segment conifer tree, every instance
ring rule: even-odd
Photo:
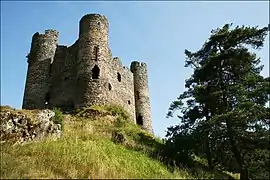
[[[263,67],[260,63],[260,59],[249,49],[254,49],[258,50],[262,48],[269,29],[265,28],[238,26],[231,30],[233,24],[227,24],[222,27],[212,31],[210,37],[204,44],[201,49],[193,53],[187,50],[185,52],[187,58],[185,67],[193,67],[193,74],[186,82],[187,91],[180,95],[178,99],[172,103],[169,109],[168,116],[172,116],[176,110],[180,110],[182,114],[177,116],[181,119],[181,125],[176,128],[170,128],[168,134],[171,138],[180,134],[175,132],[181,132],[186,131],[194,137],[194,145],[193,149],[198,149],[198,142],[204,142],[204,151],[207,155],[209,168],[213,168],[212,154],[215,154],[218,162],[223,161],[216,156],[221,150],[225,157],[233,157],[237,164],[237,168],[240,173],[240,179],[247,179],[253,175],[248,175],[252,168],[250,160],[254,150],[270,150],[266,143],[269,138],[268,130],[270,125],[269,108],[265,106],[269,99],[269,77],[265,78],[260,75]],[[253,163],[257,161],[253,157]]]

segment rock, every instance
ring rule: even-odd
[[[116,143],[123,144],[127,141],[126,140],[125,136],[121,133],[117,132],[113,132],[112,135],[112,141]]]
[[[55,114],[52,110],[42,110],[37,113],[34,119],[28,117],[20,112],[4,110],[0,112],[0,126],[1,124],[0,132],[1,130],[0,141],[2,143],[11,142],[15,144],[20,144],[32,141],[37,141],[42,140],[48,137],[52,137],[54,139],[60,138],[62,133],[61,126],[60,124],[56,124],[52,121]]]

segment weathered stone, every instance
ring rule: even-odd
[[[38,112],[35,118],[36,119],[31,119],[26,116],[27,115],[22,115],[17,112],[10,112],[5,110],[0,112],[1,134],[0,139],[1,143],[10,142],[14,143],[15,144],[19,144],[31,141],[42,140],[49,136],[59,138],[61,135],[61,125],[59,124],[55,124],[52,120],[55,114],[53,111],[49,110],[42,110]]]
[[[69,47],[58,44],[58,32],[54,30],[46,30],[44,34],[34,33],[31,48],[28,58],[28,69],[23,104],[23,109],[46,108],[58,107],[65,111],[69,111],[75,108],[84,107],[95,105],[115,104],[124,107],[128,112],[134,122],[142,126],[142,128],[152,133],[152,125],[150,104],[148,86],[147,68],[145,63],[133,62],[130,69],[122,65],[120,58],[112,56],[108,43],[109,22],[105,16],[98,14],[89,14],[82,17],[79,23],[79,37],[74,44]]]
[[[117,132],[113,132],[112,135],[112,141],[116,143],[123,144],[127,141],[126,140],[125,136],[121,133]]]

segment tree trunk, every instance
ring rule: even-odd
[[[213,170],[213,166],[212,155],[210,147],[210,145],[208,137],[209,132],[207,130],[206,135],[207,133],[206,139],[206,143],[205,144],[206,148],[206,152],[208,164],[208,168],[211,170]]]
[[[249,179],[248,174],[248,170],[246,168],[242,168],[241,172],[240,173],[240,180],[245,180]]]
[[[240,180],[247,179],[248,179],[248,172],[245,165],[244,164],[243,157],[242,159],[240,151],[238,148],[236,140],[236,136],[233,130],[232,126],[231,119],[226,118],[227,134],[232,150],[233,153],[240,168]],[[220,81],[220,85],[222,92],[222,99],[224,108],[223,106],[223,112],[228,112],[228,107],[227,96],[228,94],[226,86],[223,81],[222,65],[222,61],[220,61],[219,77]]]
[[[231,120],[226,119],[227,130],[227,134],[229,138],[230,143],[232,150],[233,153],[240,168],[240,180],[249,179],[248,176],[248,171],[245,165],[239,150],[236,144],[235,136],[232,129]]]

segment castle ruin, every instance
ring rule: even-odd
[[[58,37],[59,33],[55,30],[45,30],[45,34],[35,33],[32,38],[32,42],[30,52],[28,55],[28,67],[23,102],[23,109],[40,109],[56,107],[69,111],[76,108],[94,105],[116,104],[120,105],[126,109],[134,122],[152,134],[152,125],[150,103],[148,85],[147,64],[135,61],[131,63],[130,69],[122,65],[120,59],[116,57],[114,59],[108,45],[108,38],[109,22],[105,16],[98,14],[89,14],[82,17],[79,23],[79,37],[74,44],[68,47],[63,45],[58,45]]]

